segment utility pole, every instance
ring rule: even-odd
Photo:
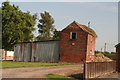
[[[105,42],[104,48],[104,52],[106,52],[106,46],[107,44]]]

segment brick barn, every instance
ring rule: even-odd
[[[116,47],[116,51],[117,55],[116,54],[117,62],[117,72],[120,72],[120,43],[119,43],[114,47]]]
[[[75,22],[73,22],[64,29],[61,31],[60,46],[60,62],[65,62],[76,63],[80,63],[84,61],[94,61],[94,55],[95,47],[95,43],[97,35],[96,35],[95,31],[88,27],[84,25],[78,23],[74,21]]]
[[[14,61],[18,61],[33,62],[59,62],[76,63],[80,63],[84,61],[94,61],[94,57],[95,43],[97,35],[96,34],[92,29],[84,25],[82,25],[74,21],[75,22],[73,22],[60,32],[61,36],[60,40],[56,40],[42,41],[28,42],[16,43],[14,46]]]

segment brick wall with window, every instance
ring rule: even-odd
[[[88,37],[89,39],[88,34],[90,34],[83,29],[79,27],[81,26],[78,25],[78,23],[74,22],[72,23],[66,27],[66,28],[61,31],[60,50],[60,62],[65,62],[76,63],[80,63],[86,60],[87,58],[86,59],[87,55],[86,57],[88,51],[87,49],[89,45],[88,44]],[[93,49],[94,49],[95,46],[94,46],[95,43],[94,42],[94,38],[92,42],[94,43],[94,44],[92,44],[93,46]],[[93,50],[91,50],[91,54],[92,54],[94,55],[93,51],[95,51]],[[91,47],[90,50],[91,49],[92,49]]]

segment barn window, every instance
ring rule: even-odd
[[[77,33],[75,32],[71,32],[70,39],[71,39],[75,40],[77,37]]]

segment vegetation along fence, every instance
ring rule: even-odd
[[[84,65],[84,79],[87,80],[88,80],[92,78],[96,78],[103,75],[111,73],[116,71],[116,62],[114,61],[110,61],[112,62],[86,62]]]

